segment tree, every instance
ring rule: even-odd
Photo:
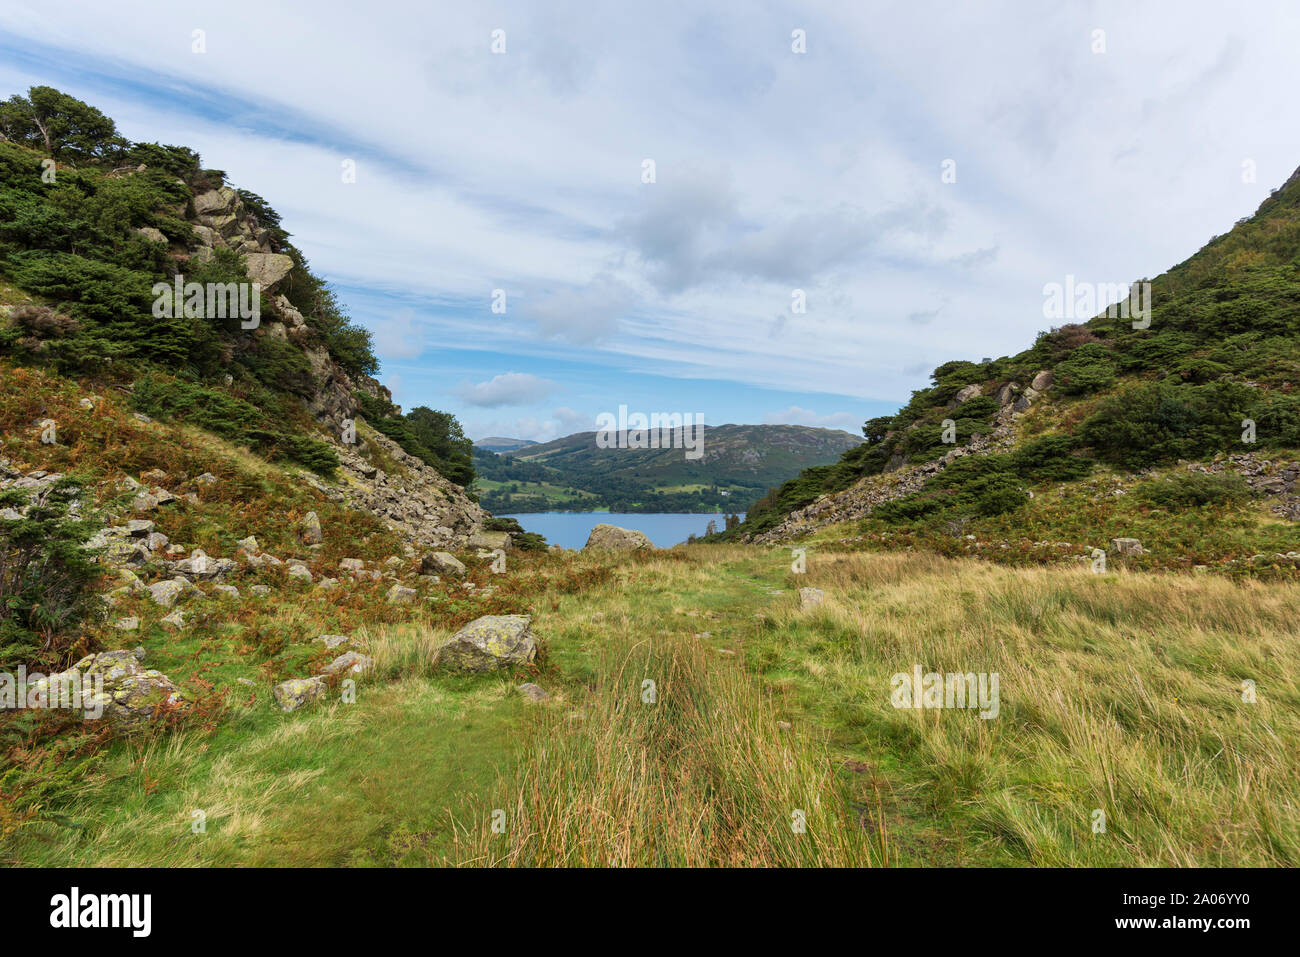
[[[26,98],[15,95],[0,106],[0,132],[4,138],[21,145],[40,146],[52,157],[73,160],[95,160],[121,154],[129,145],[127,140],[117,134],[115,122],[97,109],[52,87],[36,86],[30,88]]]
[[[417,442],[432,453],[438,462],[435,466],[445,477],[462,486],[468,486],[473,480],[475,475],[473,463],[473,443],[465,436],[457,419],[449,413],[434,410],[421,406],[410,411],[406,416]]]

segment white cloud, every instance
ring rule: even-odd
[[[845,412],[838,412],[825,415],[820,415],[813,411],[795,405],[783,410],[764,414],[763,419],[764,424],[790,424],[842,430],[859,433],[864,420],[860,414]]]
[[[488,408],[512,405],[523,405],[543,398],[561,388],[558,383],[526,373],[509,372],[476,384],[464,383],[454,391],[468,405]]]

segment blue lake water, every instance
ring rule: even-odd
[[[703,535],[710,521],[714,521],[719,530],[725,527],[725,515],[704,513],[619,513],[599,512],[581,513],[547,512],[516,514],[501,516],[516,519],[525,530],[543,535],[549,543],[572,549],[579,549],[584,546],[592,529],[598,524],[608,524],[641,531],[658,547],[666,548],[684,542],[690,534]],[[743,512],[739,516],[743,520],[745,516]]]

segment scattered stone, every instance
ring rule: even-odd
[[[531,629],[531,615],[509,615],[504,616],[484,616],[466,625],[436,652],[435,663],[452,671],[481,673],[533,662],[538,647]]]
[[[777,728],[782,731],[787,732],[792,730],[792,723],[785,721],[777,721],[776,724]]]
[[[81,705],[88,717],[104,717],[124,731],[135,730],[168,713],[186,710],[192,703],[167,676],[155,670],[141,668],[144,652],[142,648],[91,654],[80,660],[69,670],[32,683],[28,690],[41,704],[54,704],[64,696],[51,697],[50,692],[59,687],[74,688],[79,685],[83,693]],[[103,681],[102,691],[93,691],[96,681]]]
[[[154,421],[148,416],[139,412],[133,412],[132,417],[140,422],[148,424]]]
[[[373,658],[354,651],[348,651],[334,659],[323,669],[322,674],[335,675],[345,673],[359,675],[373,668],[374,664]]]
[[[157,604],[166,608],[171,608],[179,601],[183,601],[194,595],[198,594],[198,590],[187,578],[177,577],[147,586],[151,599]]]
[[[236,545],[237,550],[245,552],[248,556],[256,556],[260,554],[260,550],[257,538],[252,535],[238,541]]]
[[[177,632],[183,629],[187,625],[186,613],[180,609],[176,609],[159,621],[159,623],[165,630]]]
[[[1145,553],[1139,540],[1134,538],[1115,538],[1111,540],[1111,551],[1116,554],[1122,556],[1139,556]]]
[[[138,617],[125,617],[118,619],[114,626],[117,630],[128,631],[134,631],[139,629],[140,621]]]
[[[252,595],[259,597],[264,597],[270,594],[271,590],[269,586],[262,584],[259,584],[250,586],[249,590]]]
[[[543,702],[549,700],[551,696],[546,691],[536,684],[532,683],[525,683],[517,686],[517,689],[522,695],[531,701],[538,702]]]
[[[339,565],[343,571],[358,572],[364,570],[364,561],[353,558],[345,558],[340,560]]]
[[[328,687],[324,679],[320,677],[290,679],[275,686],[272,691],[274,699],[284,712],[288,713],[296,710],[324,695]]]
[[[356,641],[352,637],[345,635],[321,635],[315,640],[323,643],[328,651],[346,645],[361,645]]]
[[[196,485],[208,485],[215,484],[218,480],[216,476],[208,472],[205,472],[194,479]]]
[[[421,570],[427,574],[445,574],[460,577],[464,577],[466,573],[466,566],[448,552],[435,552],[424,556],[421,560]]]
[[[799,589],[799,595],[802,609],[806,609],[822,602],[826,596],[822,589],[808,587],[804,587]]]
[[[313,580],[312,574],[305,564],[293,564],[289,566],[287,573],[289,577],[309,582]]]
[[[490,552],[497,549],[510,550],[513,543],[509,533],[502,531],[479,531],[472,535],[467,543],[468,547],[484,549]]]
[[[213,586],[213,591],[227,597],[239,600],[241,597],[239,590],[236,586],[225,584],[217,584]]]
[[[398,584],[394,584],[386,594],[385,601],[390,604],[407,604],[413,602],[417,594],[416,590],[408,587],[402,586]]]

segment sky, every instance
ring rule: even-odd
[[[1058,321],[1044,315],[1044,286],[1067,281],[1119,284],[1157,275],[1232,227],[1300,166],[1295,93],[1300,87],[1300,2],[1273,2],[807,2],[396,2],[100,2],[6,0],[0,11],[0,96],[49,84],[101,108],[129,139],[189,145],[233,184],[267,198],[315,270],[334,286],[353,319],[370,330],[395,401],[453,411],[471,437],[552,438],[591,428],[600,412],[695,413],[708,423],[793,423],[858,431],[865,419],[897,410],[943,361],[1013,355]]]

